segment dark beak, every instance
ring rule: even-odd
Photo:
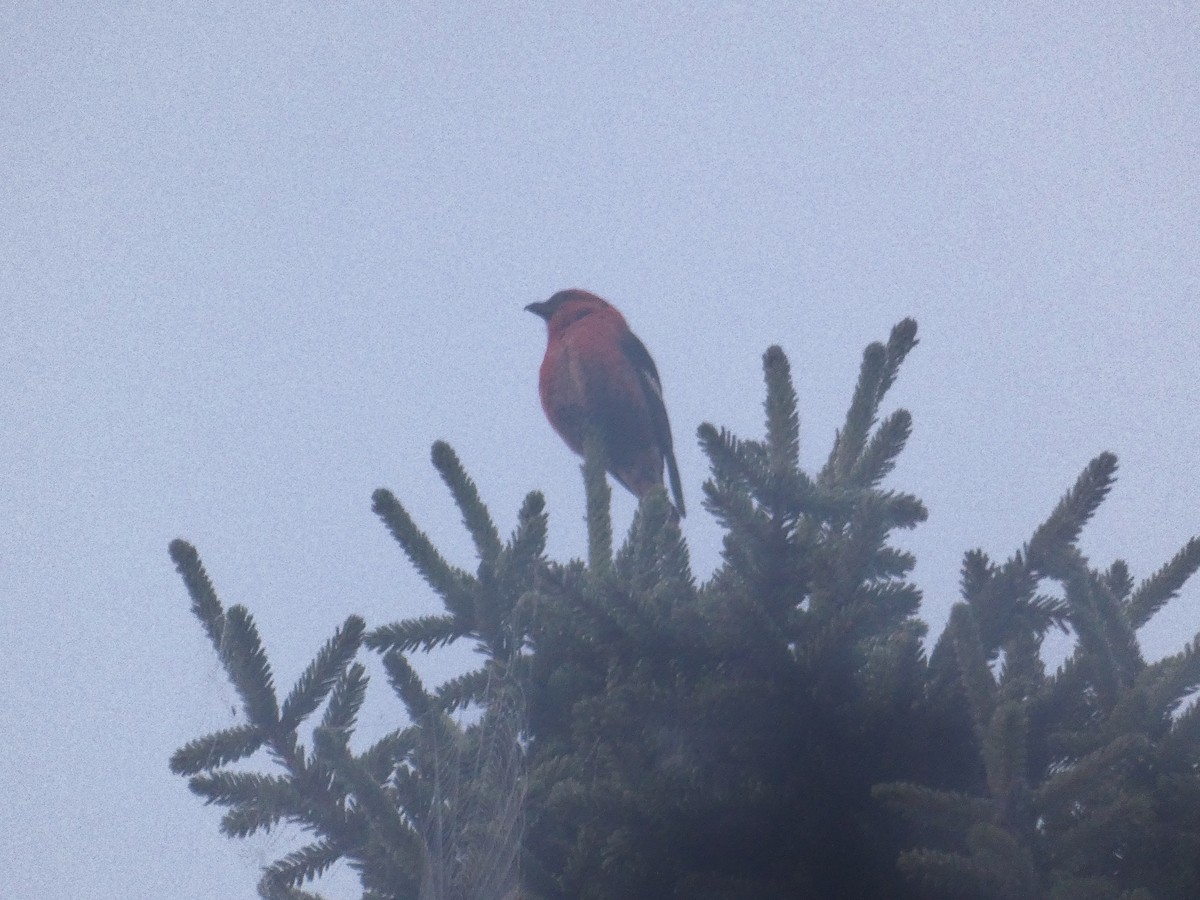
[[[537,315],[545,320],[549,319],[548,301],[542,301],[529,304],[524,309]]]

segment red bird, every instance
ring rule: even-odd
[[[642,342],[631,332],[621,312],[599,297],[581,289],[558,291],[550,299],[524,307],[547,321],[548,341],[539,376],[539,394],[548,421],[575,453],[583,455],[584,438],[591,426],[602,440],[609,472],[639,499],[654,487],[662,485],[665,461],[678,514],[683,517],[685,509],[668,419],[657,368]]]

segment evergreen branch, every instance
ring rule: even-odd
[[[521,519],[509,545],[504,548],[490,567],[481,569],[475,609],[473,634],[476,638],[476,650],[494,659],[508,657],[524,638],[513,621],[513,611],[521,596],[531,588],[544,546],[546,523],[540,494],[530,494],[520,512]]]
[[[974,612],[988,659],[993,658],[1000,647],[1027,631],[1041,635],[1053,624],[1066,632],[1070,606],[1063,600],[1049,595],[1034,595],[1037,581],[1019,552],[998,568],[981,550],[972,550],[964,555],[960,579],[962,595]]]
[[[1030,595],[1036,583],[1027,573],[1019,553],[1000,567],[993,565],[982,551],[971,551],[965,554],[960,577],[961,590],[973,613],[987,660],[992,660],[1013,629],[1015,615],[1022,600]]]
[[[912,417],[906,410],[900,409],[885,418],[876,430],[867,446],[850,471],[847,481],[852,485],[860,487],[875,487],[894,469],[896,459],[903,450],[912,431]]]
[[[270,776],[257,773],[223,770],[198,774],[189,779],[189,789],[205,799],[207,804],[215,804],[225,806],[252,805],[281,809],[276,818],[294,813],[299,807],[301,799],[290,779],[282,776]]]
[[[1063,574],[1066,597],[1071,611],[1071,622],[1079,638],[1081,649],[1087,662],[1092,681],[1105,710],[1111,710],[1118,700],[1119,692],[1131,683],[1144,665],[1136,639],[1116,600],[1105,590],[1101,580],[1088,570],[1077,550],[1065,550],[1062,565],[1071,567]]]
[[[857,596],[876,610],[869,623],[873,633],[882,632],[898,624],[918,611],[922,597],[920,588],[909,582],[891,580],[878,583],[865,585],[857,591]]]
[[[575,621],[569,623],[574,639],[580,643],[599,640],[614,648],[625,647],[625,653],[645,653],[654,639],[659,636],[658,623],[647,616],[644,608],[636,603],[624,586],[618,586],[613,579],[590,579],[579,586],[579,591],[570,611]]]
[[[353,757],[338,735],[320,728],[314,731],[314,742],[318,752],[322,757],[331,761],[336,778],[347,794],[353,796],[357,809],[364,814],[372,830],[376,832],[381,847],[397,868],[409,874],[421,871],[418,848],[419,838],[402,816],[396,802],[360,761]]]
[[[1117,699],[1120,683],[1120,675],[1100,617],[1093,604],[1085,573],[1076,572],[1068,576],[1066,583],[1066,595],[1071,611],[1071,622],[1079,643],[1074,655],[1084,668],[1105,712],[1111,710]]]
[[[894,382],[900,365],[916,344],[916,321],[905,319],[893,327],[887,345],[872,343],[864,351],[859,378],[844,425],[835,438],[834,447],[819,479],[823,483],[843,484],[860,464],[869,433],[876,420],[879,404]],[[901,420],[897,419],[888,428],[875,461],[861,462],[860,475],[869,475],[872,465],[885,464],[887,442],[898,437],[895,431]]]
[[[264,875],[258,885],[257,891],[262,900],[324,900],[322,895],[301,890],[279,881],[269,875]]]
[[[636,512],[625,542],[617,553],[614,568],[626,589],[635,592],[643,590],[649,591],[664,578],[662,572],[665,527],[671,516],[671,507],[665,491],[656,490],[646,496]]]
[[[901,578],[908,574],[916,566],[916,558],[911,552],[884,545],[874,554],[866,569],[866,578],[871,579],[880,579]]]
[[[887,361],[887,351],[881,343],[872,343],[864,351],[859,377],[844,425],[835,436],[834,446],[829,459],[821,474],[821,482],[841,484],[858,459],[864,448],[869,431],[874,423],[879,403],[881,386]]]
[[[981,599],[986,591],[991,585],[996,574],[996,569],[991,563],[986,553],[979,548],[965,552],[960,575],[960,588],[963,599],[977,612],[982,609]]]
[[[391,732],[376,742],[360,755],[359,760],[376,781],[382,783],[391,777],[397,767],[405,760],[416,744],[416,728],[408,727]]]
[[[222,605],[194,547],[183,539],[174,539],[169,546],[169,553],[178,571],[184,580],[185,586],[192,600],[192,611],[200,621],[215,649],[220,653],[224,620],[224,613]]]
[[[517,883],[516,859],[521,846],[521,817],[525,793],[519,749],[514,731],[493,716],[472,729],[471,772],[464,781],[444,792],[445,802],[438,804],[438,812],[424,830],[428,859],[436,876],[430,893],[437,897],[492,898],[510,898],[515,896]]]
[[[279,721],[279,712],[269,665],[252,617],[243,605],[235,605],[226,612],[220,647],[221,660],[231,681],[242,699],[244,710],[251,724],[273,730]]]
[[[1118,877],[1132,867],[1129,860],[1122,860],[1126,850],[1141,844],[1144,849],[1154,853],[1162,852],[1151,837],[1158,825],[1154,802],[1147,792],[1140,790],[1132,773],[1148,764],[1144,756],[1130,760],[1117,772],[1090,786],[1088,792],[1073,804],[1071,818],[1062,820],[1062,827],[1054,828],[1054,846],[1060,857],[1070,860],[1093,856],[1105,870]],[[1172,890],[1159,897],[1184,897],[1194,892],[1186,890],[1182,894]],[[1189,842],[1192,853],[1196,844]]]
[[[703,506],[726,531],[723,553],[727,566],[745,577],[750,577],[760,569],[753,550],[764,542],[770,525],[764,514],[756,509],[749,495],[728,482],[710,480],[703,484],[704,499]]]
[[[531,567],[540,561],[545,551],[548,529],[548,519],[545,509],[545,498],[540,492],[534,491],[525,497],[518,515],[518,525],[508,543],[508,555],[514,565],[519,568]]]
[[[915,684],[925,675],[927,663],[921,641],[928,631],[925,623],[916,619],[909,619],[902,622],[888,633],[874,635],[862,642],[863,655],[859,670],[858,680],[869,699],[865,705],[866,710],[889,711],[897,708],[895,704],[909,702],[913,696]]]
[[[340,679],[346,667],[357,651],[362,641],[365,623],[361,617],[352,614],[326,643],[302,674],[283,704],[280,719],[281,728],[286,731],[293,730],[318,707]]]
[[[799,422],[796,393],[791,379],[790,366],[786,356],[779,346],[770,346],[764,355],[763,366],[767,392],[765,403],[768,463],[770,472],[781,475],[798,471],[799,465]]]
[[[702,423],[697,430],[697,436],[703,450],[709,458],[714,480],[719,483],[725,483],[748,491],[752,489],[750,471],[756,468],[767,469],[767,452],[763,446],[753,441],[742,441],[725,428],[717,429],[709,423]]]
[[[363,892],[361,900],[411,900],[420,896],[422,885],[420,863],[409,867],[384,852],[389,848],[372,848],[374,852],[360,864],[356,864]]]
[[[1027,747],[1029,727],[1028,718],[1020,703],[1012,701],[1006,701],[998,705],[990,721],[982,747],[982,753],[989,791],[996,800],[1003,805],[1007,802],[1014,786],[1024,780],[1027,760]]]
[[[437,756],[436,747],[427,735],[421,735],[424,752],[414,753],[408,765],[397,766],[391,781],[398,807],[412,819],[414,826],[423,832],[428,829],[428,819],[440,813],[439,802],[445,799],[436,794],[440,787],[438,779],[442,762]],[[421,763],[428,763],[430,772],[429,777],[424,777],[415,770],[418,755]],[[430,746],[434,746],[434,752],[428,752]]]
[[[794,519],[805,514],[827,519],[836,514],[847,515],[855,500],[851,494],[834,495],[822,493],[809,476],[796,467],[789,471],[775,470],[767,448],[759,442],[739,439],[725,429],[717,430],[707,422],[698,427],[697,434],[703,450],[710,459],[713,482],[750,495],[771,515]]]
[[[999,679],[1002,695],[1006,700],[1024,701],[1033,696],[1045,680],[1045,668],[1040,657],[1042,638],[1041,634],[1029,628],[1014,632],[1004,643],[1004,660]]]
[[[1009,860],[990,853],[974,853],[970,855],[932,850],[919,849],[902,852],[897,860],[898,870],[917,882],[930,896],[952,898],[971,898],[975,900],[1024,900],[1038,895],[1027,890]]]
[[[983,741],[994,712],[996,689],[995,681],[988,667],[984,647],[981,641],[975,617],[970,607],[962,603],[956,603],[952,609],[947,629],[950,634],[961,677],[978,737]]]
[[[808,515],[823,520],[846,515],[853,505],[853,493],[827,493],[822,491],[806,473],[796,469],[790,472],[769,475],[755,492],[756,498],[776,515],[781,514],[793,519]]]
[[[992,820],[996,810],[990,801],[962,793],[934,789],[922,785],[904,782],[894,782],[875,785],[871,791],[873,798],[890,805],[919,827],[959,838],[973,824]]]
[[[432,462],[451,492],[456,504],[462,513],[464,523],[474,542],[482,564],[489,565],[495,561],[501,550],[501,541],[499,533],[486,507],[481,501],[475,484],[466,473],[450,445],[442,441],[436,441],[432,447]]]
[[[441,598],[449,611],[459,616],[469,616],[473,610],[473,600],[470,586],[474,581],[468,574],[459,569],[452,567],[443,559],[427,536],[419,530],[399,501],[387,489],[377,489],[373,495],[373,510],[383,521],[421,576]]]
[[[1030,598],[1020,600],[1018,608],[1026,617],[1034,631],[1042,633],[1052,626],[1056,627],[1065,634],[1069,632],[1070,606],[1064,599],[1049,595],[1038,594]]]
[[[1164,742],[1164,756],[1172,757],[1185,756],[1189,765],[1194,766],[1200,765],[1200,699],[1194,699],[1174,720]]]
[[[900,366],[909,353],[919,342],[917,338],[917,322],[911,318],[906,318],[893,326],[889,336],[886,352],[886,361],[879,384],[878,398],[880,402],[895,382]]]
[[[645,517],[649,522],[654,541],[656,560],[654,571],[657,583],[655,587],[669,586],[672,591],[683,588],[685,601],[694,600],[695,581],[691,568],[688,546],[681,533],[678,521],[672,513],[672,507],[664,491],[660,499],[655,499],[645,504]]]
[[[1110,591],[1104,579],[1096,572],[1083,566],[1097,612],[1105,630],[1106,636],[1122,673],[1122,685],[1128,685],[1145,666],[1135,630],[1127,619],[1122,602]]]
[[[327,838],[307,845],[290,853],[273,863],[264,870],[263,881],[269,880],[277,885],[293,886],[319,877],[343,857],[343,850],[336,842]]]
[[[505,655],[513,640],[511,629],[507,627],[508,614],[515,599],[516,594],[507,594],[496,589],[495,585],[487,585],[478,598],[476,619],[479,624],[477,629],[476,652],[495,658]]]
[[[973,859],[990,870],[989,879],[994,885],[1001,886],[1002,896],[1022,899],[1036,896],[1038,880],[1033,858],[1029,851],[1012,832],[1002,826],[990,823],[978,823],[967,831],[967,842]]]
[[[450,713],[474,703],[482,703],[492,678],[492,671],[486,666],[450,679],[437,688],[436,695],[439,703],[443,710]]]
[[[584,446],[585,460],[582,469],[586,492],[589,547],[589,568],[597,575],[602,575],[610,571],[612,566],[613,548],[611,512],[611,491],[605,475],[607,465],[601,440],[594,432],[589,432]]]
[[[189,788],[210,803],[231,807],[222,819],[220,830],[228,836],[243,838],[262,830],[269,830],[284,818],[298,822],[307,821],[305,800],[290,779],[253,773],[221,771],[194,776],[189,780]]]
[[[1034,793],[1038,808],[1046,818],[1048,827],[1067,827],[1073,820],[1076,808],[1093,785],[1114,784],[1114,769],[1132,762],[1148,748],[1149,744],[1144,734],[1122,734],[1103,747],[1088,754],[1070,766],[1054,774],[1042,783]]]
[[[922,892],[930,896],[953,897],[994,897],[993,892],[982,893],[986,884],[984,875],[973,861],[964,854],[926,849],[915,849],[902,852],[897,859],[897,867],[906,877],[920,886]]]
[[[264,732],[256,725],[242,725],[220,731],[189,742],[173,754],[170,761],[170,770],[179,775],[192,775],[237,761],[251,755],[261,747],[265,740]]]
[[[1092,719],[1094,715],[1092,690],[1089,686],[1087,667],[1078,650],[1064,661],[1053,675],[1047,678],[1039,692],[1038,703],[1042,708],[1054,710],[1061,728],[1068,725],[1082,726]],[[1061,737],[1051,733],[1051,743],[1062,745]]]
[[[833,570],[837,575],[836,589],[839,594],[849,595],[864,581],[868,578],[876,562],[876,556],[885,545],[888,525],[884,520],[888,503],[884,495],[876,492],[863,492],[855,505],[848,523],[830,536],[825,549],[835,560]]]
[[[1125,560],[1117,559],[1111,565],[1109,569],[1103,576],[1104,583],[1114,596],[1123,602],[1127,602],[1133,589],[1133,580]]]
[[[1113,485],[1118,461],[1114,454],[1105,451],[1089,463],[1074,485],[1061,499],[1046,521],[1036,529],[1027,546],[1025,557],[1032,571],[1060,578],[1063,571],[1063,554],[1076,543],[1084,525],[1088,522]]]
[[[881,502],[880,523],[887,529],[909,529],[927,520],[928,512],[923,503],[915,496],[907,493],[890,491],[877,494]]]
[[[449,644],[472,633],[473,622],[456,615],[428,615],[408,619],[376,628],[366,635],[364,643],[370,649],[382,652],[392,650],[407,652],[418,649],[426,651]]]
[[[1126,614],[1133,628],[1140,629],[1165,604],[1176,597],[1184,584],[1200,567],[1200,537],[1193,537],[1169,562],[1140,584],[1126,604]]]
[[[333,687],[327,707],[322,718],[321,727],[348,735],[353,729],[356,723],[357,717],[365,698],[368,681],[365,668],[361,663],[354,662],[342,672]]]
[[[1184,649],[1147,667],[1138,680],[1145,685],[1151,709],[1157,716],[1168,717],[1176,710],[1186,697],[1200,687],[1200,635],[1198,635]]]
[[[413,722],[421,722],[434,708],[433,699],[425,689],[419,677],[402,653],[393,649],[383,656],[384,666],[393,689],[405,705]]]

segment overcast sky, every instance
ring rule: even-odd
[[[693,435],[703,420],[761,436],[761,352],[776,342],[789,354],[801,405],[803,458],[821,464],[852,392],[862,348],[911,314],[922,337],[886,406],[913,412],[916,432],[889,485],[923,497],[931,519],[901,541],[915,551],[934,636],[955,598],[962,551],[978,546],[1003,559],[1021,544],[1090,459],[1107,448],[1121,457],[1120,483],[1083,540],[1097,565],[1122,556],[1144,577],[1200,530],[1198,360],[1200,313],[1200,7],[1193,3],[855,4],[599,4],[113,3],[0,5],[0,453],[0,611],[7,640],[0,662],[2,896],[17,898],[253,898],[259,867],[294,846],[295,830],[240,844],[217,835],[218,810],[201,806],[166,764],[176,746],[237,721],[235,702],[165,552],[177,535],[196,543],[226,604],[246,603],[257,618],[283,691],[345,616],[359,612],[373,626],[438,607],[369,509],[372,489],[390,487],[455,563],[471,566],[471,547],[427,454],[439,437],[454,445],[505,533],[528,490],[546,491],[554,559],[585,555],[579,465],[544,421],[535,392],[545,326],[521,307],[565,287],[586,287],[617,303],[654,355],[664,383],[690,515],[683,522],[699,577],[719,563],[720,534],[699,503],[707,466]],[[1177,648],[1200,628],[1200,584],[1145,630],[1151,656]],[[364,728],[387,728],[399,711],[380,678]],[[634,504],[614,494],[618,529],[627,526]],[[435,681],[454,669],[446,660],[421,667]],[[329,895],[353,896],[344,868]]]

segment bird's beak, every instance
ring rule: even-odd
[[[544,319],[548,319],[547,302],[544,301],[532,303],[523,308],[526,310],[533,313]]]

